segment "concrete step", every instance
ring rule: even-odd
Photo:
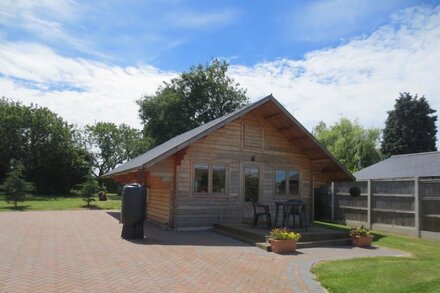
[[[263,242],[266,240],[264,235],[261,235],[257,233],[251,232],[238,228],[231,226],[223,225],[219,224],[215,224],[214,227],[214,231],[219,232],[217,233],[226,234],[227,232],[228,236],[229,236],[234,238],[236,235],[237,239],[239,238],[250,239],[256,242]]]
[[[350,245],[351,241],[346,232],[343,232],[335,230],[311,230],[307,232],[298,231],[303,235],[297,245],[297,249],[305,248]],[[229,225],[216,224],[214,227],[214,231],[218,233],[258,247],[267,251],[271,251],[270,245],[266,240],[265,234],[269,234],[270,233],[260,229],[244,229],[240,227]]]
[[[245,234],[241,234],[236,232],[231,231],[227,229],[218,228],[214,227],[214,230],[215,232],[225,236],[244,242],[254,245],[255,245],[255,243],[266,241],[265,240],[264,236],[262,240],[261,237],[256,237],[252,235]]]
[[[340,239],[344,239],[348,237],[347,232],[340,231],[336,230],[316,231],[315,232],[311,231],[304,232],[304,231],[296,229],[295,232],[299,232],[302,236],[299,242],[307,242],[329,240]],[[216,231],[227,231],[232,234],[237,234],[238,236],[242,236],[254,239],[258,242],[263,242],[266,240],[265,236],[270,234],[270,232],[266,231],[262,234],[261,229],[253,231],[250,229],[243,229],[229,225],[215,224],[213,229]]]
[[[340,246],[351,245],[351,239],[349,238],[340,238],[342,239],[338,239],[322,240],[318,241],[302,242],[298,242],[297,247],[299,249],[303,248],[320,247],[325,247]]]

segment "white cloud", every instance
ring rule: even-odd
[[[333,40],[346,37],[363,29],[372,23],[375,28],[379,23],[380,15],[386,16],[404,5],[407,6],[415,0],[359,0],[355,1],[337,0],[320,0],[316,1],[309,1],[300,6],[293,6],[293,10],[288,12],[285,21],[287,24],[287,35],[295,36],[295,39],[300,39],[304,41],[324,41]]]
[[[192,11],[186,10],[188,11],[183,11],[175,12],[168,14],[166,18],[170,24],[174,24],[176,26],[186,28],[192,28],[203,29],[229,24],[234,21],[237,16],[237,12],[233,10],[229,10],[216,12],[200,12]]]
[[[382,27],[369,36],[353,40],[338,47],[310,52],[301,60],[280,60],[258,64],[252,67],[233,66],[231,74],[247,88],[250,96],[261,96],[272,92],[301,121],[310,129],[320,120],[327,122],[334,122],[340,117],[359,118],[364,125],[382,127],[386,117],[386,111],[391,109],[399,92],[407,91],[426,96],[435,110],[440,108],[440,86],[437,80],[440,75],[440,6],[435,9],[421,8],[408,9],[394,16],[395,23]]]
[[[273,93],[309,130],[321,120],[331,123],[342,117],[357,118],[366,126],[383,127],[387,110],[391,109],[399,92],[407,91],[426,96],[434,109],[440,108],[440,43],[440,6],[434,9],[424,8],[409,9],[393,16],[394,22],[379,29],[369,36],[357,38],[337,47],[314,51],[299,60],[284,59],[259,63],[251,67],[236,65],[231,66],[230,74],[247,89],[252,100]],[[148,65],[124,67],[82,59],[64,57],[45,47],[37,44],[4,42],[0,47],[0,94],[27,103],[36,103],[54,110],[71,122],[83,124],[101,120],[127,123],[139,127],[136,100],[145,94],[153,94],[162,81],[175,77],[175,72],[165,72]]]
[[[176,74],[169,72],[163,72],[156,68],[146,65],[141,65],[134,67],[121,67],[80,59],[66,58],[55,53],[46,47],[27,43],[7,44],[0,45],[0,73],[5,76],[0,78],[0,95],[27,103],[36,103],[42,106],[46,106],[63,116],[70,122],[82,125],[102,120],[127,123],[135,126],[139,126],[136,101],[144,94],[153,94],[162,81],[168,80]]]
[[[17,29],[18,28],[30,34],[35,38],[53,44],[61,43],[66,44],[72,49],[95,56],[108,59],[108,56],[97,51],[94,47],[93,41],[89,39],[86,35],[79,37],[70,32],[66,25],[73,22],[86,13],[84,8],[74,0],[44,0],[38,1],[16,0],[2,0],[0,3],[0,24],[7,28]],[[6,35],[0,38],[6,38]]]

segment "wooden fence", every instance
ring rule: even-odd
[[[417,236],[418,237],[440,239],[440,179],[422,179],[417,177],[409,179],[383,180],[371,180],[352,182],[331,183],[327,189],[322,187],[315,191],[315,219],[323,220],[352,225],[364,225],[372,229]],[[349,189],[354,186],[360,187],[361,195],[357,197],[350,196]]]

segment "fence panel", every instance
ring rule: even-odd
[[[334,221],[339,223],[352,224],[358,223],[362,225],[366,223],[382,227],[394,232],[415,235],[428,235],[440,238],[440,233],[431,233],[434,232],[440,232],[440,179],[410,179],[386,180],[371,180],[371,190],[368,190],[368,181],[348,182],[339,182],[334,184]],[[352,197],[349,193],[350,188],[357,185],[361,190],[361,195],[357,197]],[[331,196],[327,193],[325,208],[328,208],[331,212]],[[371,207],[368,206],[369,194],[371,194]]]
[[[433,232],[440,232],[440,180],[421,180],[419,188],[420,189],[421,213],[420,212],[421,218],[421,230]]]
[[[415,227],[415,208],[414,185],[414,181],[402,180],[395,180],[391,181],[372,181],[372,223],[382,224],[394,226],[409,227]]]
[[[364,225],[367,221],[368,197],[367,195],[368,191],[367,181],[359,181],[357,182],[339,182],[335,184],[335,220],[339,222],[348,223],[353,222],[357,222]],[[361,190],[361,195],[357,197],[352,197],[349,192],[350,188],[356,186]]]

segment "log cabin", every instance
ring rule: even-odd
[[[121,165],[104,175],[124,184],[139,183],[147,187],[146,220],[175,229],[207,229],[218,223],[238,223],[248,221],[253,215],[251,201],[256,200],[260,203],[270,205],[272,216],[275,212],[274,202],[292,199],[302,199],[308,206],[308,218],[313,220],[313,189],[324,182],[354,180],[353,175],[324,148],[271,94],[270,95],[240,109],[179,135],[135,158]]]

